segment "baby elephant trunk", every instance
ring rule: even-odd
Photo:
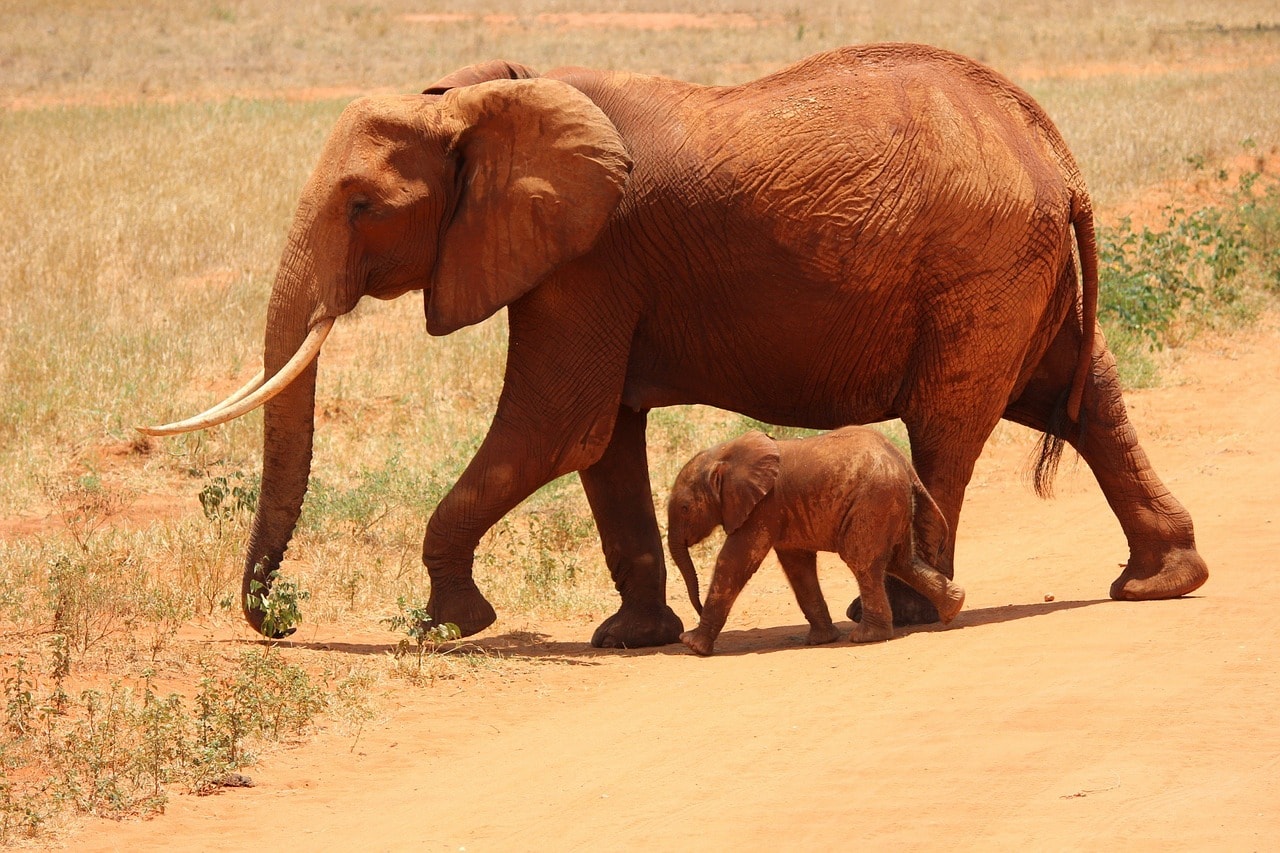
[[[691,603],[697,613],[702,615],[702,607],[699,594],[699,581],[684,537],[677,535],[671,535],[668,542],[673,559],[680,571],[685,583]]]

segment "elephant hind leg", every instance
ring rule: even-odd
[[[776,554],[800,607],[811,627],[806,641],[808,645],[818,645],[832,642],[839,638],[840,632],[832,623],[828,606],[819,584],[816,566],[816,552],[807,550],[776,549]]]
[[[1022,347],[1031,330],[1020,330],[1006,313],[979,316],[966,313],[966,304],[938,305],[907,374],[912,380],[901,393],[896,407],[909,435],[912,462],[922,485],[931,496],[946,523],[946,533],[928,549],[937,552],[934,568],[948,579],[954,576],[955,545],[962,503],[976,462],[1015,388],[1024,353]],[[887,581],[895,625],[936,623],[941,617],[934,603],[891,574]],[[955,318],[963,315],[973,322],[957,337]],[[850,618],[860,619],[865,608],[858,599],[849,608]],[[949,611],[956,606],[954,598],[947,598],[945,605]],[[1024,285],[1028,293],[1035,292],[1034,282]]]
[[[665,588],[666,575],[662,542],[655,515],[648,470],[645,438],[646,414],[622,406],[619,411],[612,438],[602,457],[593,465],[580,472],[581,481],[593,513],[608,567],[622,600],[620,610],[597,627],[591,642],[594,647],[635,648],[675,643],[684,629],[680,619],[666,603]]]
[[[1001,416],[998,408],[989,404],[990,397],[984,394],[981,400],[967,400],[957,393],[948,400],[935,402],[935,406],[946,406],[928,412],[928,417],[912,412],[904,416],[911,443],[911,457],[921,482],[932,497],[946,522],[946,534],[935,565],[913,562],[888,575],[887,586],[896,626],[950,621],[961,608],[964,598],[964,590],[953,583],[955,543],[962,503],[975,464],[989,435]],[[849,608],[850,618],[861,617],[860,601],[855,601]]]
[[[1113,599],[1142,600],[1171,598],[1191,593],[1208,579],[1208,568],[1196,549],[1192,520],[1188,512],[1158,477],[1141,445],[1124,406],[1115,361],[1099,331],[1096,338],[1093,365],[1084,388],[1080,424],[1069,427],[1064,434],[1088,464],[1121,525],[1129,545],[1130,557],[1122,573],[1111,585],[1110,594]],[[1079,345],[1079,331],[1069,323],[1063,326],[1033,379],[1005,413],[1005,417],[1036,429],[1046,430],[1064,389],[1070,382],[1067,364]]]
[[[890,572],[928,600],[938,612],[941,622],[945,624],[951,622],[963,607],[965,592],[963,588],[914,555],[913,550],[909,543],[899,545]]]

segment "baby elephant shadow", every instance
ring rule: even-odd
[[[825,645],[806,646],[808,624],[746,629],[734,629],[723,631],[717,641],[716,656],[759,654],[787,651],[801,647],[820,649],[850,648],[847,638],[855,623],[845,621],[835,623],[841,634],[841,639]],[[985,627],[1011,621],[1048,615],[1052,613],[1092,606],[1115,603],[1110,598],[1066,601],[1040,602],[963,610],[948,626],[937,623],[902,627],[895,630],[895,638],[920,633],[945,633]],[[670,646],[648,651],[685,650]]]

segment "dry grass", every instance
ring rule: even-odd
[[[828,46],[870,40],[926,40],[984,59],[1029,88],[1060,124],[1089,177],[1105,219],[1150,186],[1189,183],[1195,164],[1229,162],[1248,138],[1262,154],[1280,150],[1280,19],[1273,2],[1051,4],[1042,2],[754,4],[715,2],[698,7],[719,26],[663,29],[655,15],[681,10],[665,2],[378,3],[295,6],[265,1],[120,4],[10,0],[0,12],[0,317],[0,653],[7,678],[19,654],[35,668],[36,694],[50,688],[55,636],[71,640],[77,678],[141,677],[157,664],[175,680],[200,678],[191,639],[167,639],[197,623],[238,631],[234,606],[247,514],[234,508],[208,519],[197,497],[220,477],[251,487],[258,468],[260,416],[155,446],[134,442],[131,424],[195,412],[233,388],[257,366],[266,297],[298,192],[338,111],[355,92],[414,90],[458,66],[500,55],[544,69],[568,63],[623,68],[718,84],[742,81]],[[322,359],[314,486],[286,569],[310,591],[306,616],[380,634],[398,596],[414,602],[427,594],[419,553],[424,518],[458,475],[486,430],[501,383],[505,331],[500,317],[440,341],[425,336],[419,296],[366,305],[339,323]],[[528,619],[602,617],[616,602],[575,478],[546,487],[487,536],[476,561],[478,578],[511,628]],[[694,450],[744,428],[743,418],[703,408],[655,411],[649,433],[657,501]],[[56,621],[70,566],[103,619],[77,627]],[[608,26],[562,17],[583,12],[627,12]],[[432,23],[405,16],[446,13],[461,17]],[[0,738],[0,765],[16,754]]]

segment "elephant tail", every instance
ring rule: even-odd
[[[915,556],[934,568],[938,568],[947,542],[949,531],[949,524],[936,503],[912,468],[912,486],[914,510],[913,523],[914,552]]]
[[[1070,386],[1051,414],[1042,439],[1032,477],[1032,484],[1037,495],[1044,499],[1052,496],[1052,485],[1065,445],[1065,437],[1072,423],[1078,436],[1086,429],[1081,412],[1083,394],[1092,366],[1097,326],[1098,280],[1097,246],[1091,202],[1087,194],[1081,191],[1074,196],[1072,206],[1072,224],[1075,232],[1081,271],[1081,303],[1080,307],[1081,341],[1074,373]]]
[[[1081,345],[1067,403],[1067,414],[1071,421],[1079,425],[1082,396],[1092,366],[1096,329],[1098,294],[1098,271],[1097,248],[1092,207],[1088,194],[1081,192],[1074,197],[1072,208],[1072,224],[1075,232],[1081,268],[1082,289],[1081,304]]]

